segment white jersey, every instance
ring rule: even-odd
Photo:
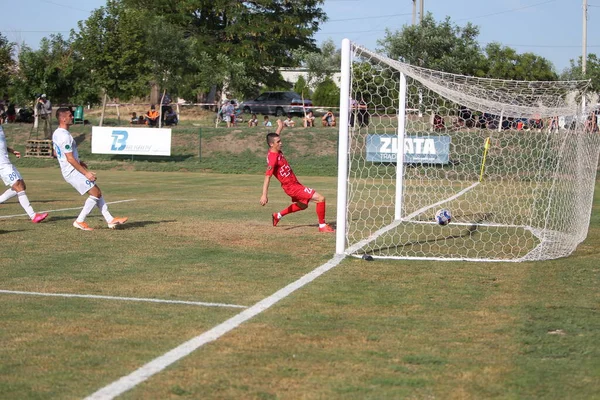
[[[74,158],[79,161],[77,145],[69,131],[62,128],[57,128],[52,135],[53,145],[61,170],[63,177],[69,176],[75,169],[68,161],[66,157],[66,153],[72,153]]]
[[[0,166],[10,165],[12,164],[9,158],[8,154],[6,138],[3,129],[1,125],[0,128]]]

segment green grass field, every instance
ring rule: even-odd
[[[189,340],[217,326],[279,290],[329,261],[334,254],[334,236],[317,232],[314,208],[286,217],[276,229],[271,226],[270,214],[287,206],[289,200],[272,181],[269,205],[259,206],[263,176],[259,173],[233,175],[195,172],[146,172],[119,168],[99,171],[99,184],[108,202],[125,201],[109,205],[112,214],[131,218],[121,230],[108,230],[96,209],[88,220],[94,232],[82,232],[70,226],[85,200],[64,182],[54,161],[45,168],[26,168],[17,164],[27,183],[29,196],[36,211],[55,210],[43,224],[31,224],[15,199],[0,205],[0,235],[2,254],[0,296],[0,399],[73,399],[86,397]],[[125,399],[301,399],[455,398],[460,399],[600,399],[600,265],[600,196],[596,196],[588,239],[568,258],[536,263],[495,263],[367,261],[350,258],[213,342],[208,343],[118,397]],[[335,222],[335,177],[299,176],[304,184],[315,188],[328,198],[328,220]],[[84,295],[89,297],[47,297],[31,293]],[[163,303],[130,300],[134,298],[169,300]],[[214,303],[210,305],[178,303],[174,301]]]

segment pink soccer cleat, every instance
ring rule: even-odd
[[[36,213],[32,219],[33,224],[34,223],[38,223],[41,222],[47,218],[48,214],[49,213]]]

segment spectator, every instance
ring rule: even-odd
[[[283,122],[284,126],[287,127],[295,127],[295,122],[292,118],[291,114],[288,114],[286,119]]]
[[[165,93],[161,104],[161,112],[162,116],[161,117],[163,122],[167,121],[166,120],[166,114],[168,110],[169,106],[172,101],[170,95],[167,93]]]
[[[146,114],[146,122],[148,126],[150,126],[154,127],[158,126],[159,114],[154,104],[152,104],[149,111]]]
[[[314,127],[314,123],[315,117],[312,111],[309,111],[304,119],[304,127]]]
[[[130,125],[137,125],[139,122],[136,112],[132,112],[131,114]]]
[[[0,103],[0,124],[4,124],[5,123],[7,119],[7,115],[5,110],[5,106],[4,103]]]
[[[235,102],[236,101],[232,100],[228,102],[227,102],[222,109],[222,115],[223,119],[226,123],[228,128],[234,126],[235,122]]]
[[[45,139],[50,140],[52,139],[52,134],[51,119],[52,109],[51,102],[47,98],[46,94],[42,94],[38,100],[37,107],[37,115],[41,120],[43,125],[44,137]]]
[[[258,122],[256,114],[252,114],[252,115],[249,121],[248,122],[248,126],[250,127],[254,127],[258,126]]]
[[[170,126],[177,125],[178,123],[178,118],[177,114],[170,105],[166,110],[165,119],[165,124],[166,126]]]
[[[367,105],[362,99],[360,102],[350,98],[350,119],[349,123],[351,127],[355,127],[355,117],[359,127],[366,127],[369,123],[369,114],[367,109]]]
[[[263,122],[263,126],[267,127],[271,127],[272,125],[271,121],[269,121],[269,117],[266,115],[265,114]]]
[[[336,126],[336,122],[334,114],[330,111],[328,111],[323,115],[322,119],[322,123],[323,127],[334,127]]]
[[[548,127],[548,133],[551,133],[558,132],[559,128],[559,123],[558,125],[559,120],[558,116],[553,116],[555,117],[551,117]]]
[[[146,120],[144,115],[139,115],[138,117],[137,124],[140,125],[146,125]]]
[[[443,131],[445,128],[445,123],[443,119],[439,114],[435,114],[433,120],[433,128],[435,132]]]
[[[7,107],[6,113],[7,115],[7,122],[10,123],[14,123],[16,119],[16,111],[15,106],[13,102],[8,102]]]

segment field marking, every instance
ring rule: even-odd
[[[50,210],[39,211],[38,213],[42,213],[47,212],[49,213],[63,211],[78,210],[83,208],[83,206],[79,207]],[[138,199],[126,199],[128,200],[123,200],[108,202],[106,202],[107,206],[109,204],[114,204],[126,202],[136,201]],[[16,217],[27,216],[27,214],[15,214],[17,215],[0,216],[0,219],[4,219]]]
[[[130,374],[122,377],[85,398],[85,400],[106,400],[114,398],[133,388],[174,363],[206,344],[216,340],[248,320],[266,310],[278,302],[338,265],[347,256],[343,254],[335,256],[329,261],[271,295],[233,317],[205,332],[193,338],[149,362]]]
[[[162,303],[179,304],[194,305],[212,307],[246,308],[248,306],[220,303],[200,302],[176,300],[169,300],[146,298],[122,297],[115,296],[93,295],[78,294],[58,293],[29,292],[25,291],[0,290],[0,293],[9,294],[31,295],[36,296],[62,297],[71,298],[101,299],[112,300],[130,301],[145,302]]]
[[[446,199],[442,200],[428,206],[426,206],[420,209],[415,211],[404,218],[401,219],[405,221],[410,220],[418,215],[435,207],[443,204],[453,200],[461,196],[472,189],[478,186],[481,182],[476,182],[452,196],[451,196]]]

